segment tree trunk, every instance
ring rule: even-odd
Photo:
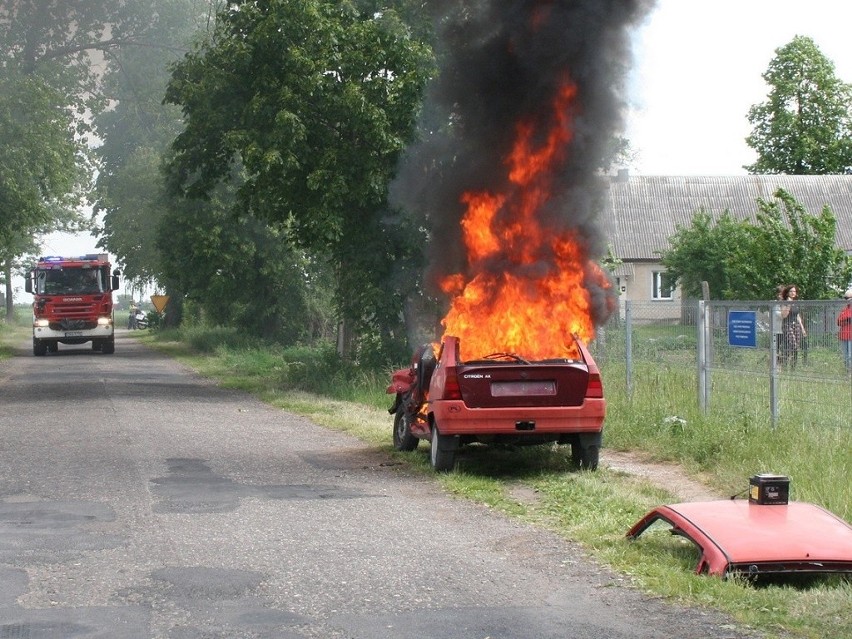
[[[351,350],[352,346],[352,337],[350,323],[343,319],[341,319],[338,325],[337,346],[337,354],[345,361],[351,360],[352,356]]]
[[[3,268],[5,280],[5,288],[6,312],[5,321],[11,324],[14,320],[14,303],[12,287],[12,273],[11,260],[7,258],[3,264]]]

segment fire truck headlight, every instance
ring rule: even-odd
[[[42,318],[38,319],[35,319],[33,323],[34,327],[48,327],[49,325],[49,320],[47,319]]]
[[[107,326],[111,324],[113,320],[109,317],[99,317],[97,321],[99,326]]]

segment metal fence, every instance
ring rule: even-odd
[[[852,424],[852,379],[846,368],[838,334],[837,318],[847,303],[842,300],[797,302],[807,334],[800,341],[787,340],[783,333],[778,303],[767,301],[688,301],[667,302],[621,302],[619,310],[599,332],[591,348],[605,373],[608,386],[623,384],[626,394],[631,397],[653,378],[669,375],[687,379],[694,384],[697,406],[711,414],[722,409],[760,417],[775,425],[779,419],[796,419],[802,423],[848,427]]]

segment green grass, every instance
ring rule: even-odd
[[[10,358],[15,354],[14,345],[19,343],[29,335],[31,330],[31,324],[23,325],[20,312],[17,311],[11,322],[4,321],[0,321],[0,361]]]
[[[605,468],[593,473],[576,470],[565,447],[497,448],[467,447],[455,472],[434,477],[451,494],[478,502],[581,543],[598,560],[611,566],[637,587],[652,594],[689,605],[710,607],[730,613],[738,622],[774,637],[822,638],[852,636],[852,583],[847,579],[834,578],[790,585],[755,585],[693,574],[698,552],[685,540],[653,527],[632,544],[625,539],[626,530],[651,508],[674,500],[674,496],[640,478]],[[838,392],[819,383],[795,389],[813,402],[786,401],[782,416],[774,430],[769,419],[763,382],[737,372],[714,376],[713,411],[704,416],[697,407],[695,370],[660,360],[637,364],[635,393],[629,399],[623,389],[624,364],[611,357],[602,367],[608,403],[605,447],[618,450],[640,451],[652,459],[678,462],[687,474],[701,479],[724,496],[747,490],[749,476],[762,472],[782,473],[791,477],[791,498],[816,503],[852,522],[852,484],[849,480],[852,454],[852,430],[838,426],[830,404],[821,403],[821,394]],[[178,333],[159,332],[139,336],[227,386],[253,393],[268,403],[308,417],[322,425],[352,434],[409,468],[431,476],[426,445],[411,453],[396,453],[391,444],[390,396],[384,393],[391,372],[371,373],[337,362],[332,348],[286,349],[243,343],[228,331],[193,330],[188,337]],[[680,338],[670,341],[680,360],[688,361]]]

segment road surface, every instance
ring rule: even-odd
[[[565,639],[736,638],[750,636],[716,613],[678,608],[640,594],[566,540],[442,493],[433,477],[411,473],[359,441],[264,404],[240,392],[225,390],[133,340],[127,331],[118,332],[115,355],[94,354],[88,346],[60,347],[59,353],[36,358],[25,343],[16,357],[0,364],[0,637],[193,639],[244,637],[278,639]]]

